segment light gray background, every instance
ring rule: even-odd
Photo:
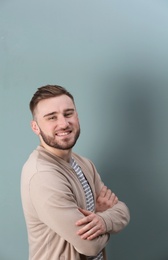
[[[47,84],[59,84],[64,86],[72,92],[75,98],[81,122],[82,134],[76,146],[75,151],[91,159],[96,165],[105,183],[129,206],[131,214],[131,221],[128,227],[120,234],[112,236],[107,248],[109,260],[168,260],[168,226],[167,222],[168,216],[168,110],[168,5],[167,1],[119,0],[59,0],[28,0],[0,0],[0,139],[1,147],[0,182],[0,260],[28,260],[28,253],[27,234],[21,206],[20,193],[20,175],[22,166],[29,154],[38,145],[38,138],[32,133],[29,123],[31,119],[28,104],[33,94],[39,86]]]

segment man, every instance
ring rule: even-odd
[[[76,142],[80,134],[80,128],[78,116],[75,105],[73,96],[63,87],[55,85],[47,85],[38,89],[32,98],[30,103],[30,107],[33,117],[31,124],[32,129],[40,140],[40,144],[32,153],[23,167],[21,182],[21,192],[23,208],[28,232],[29,246],[29,260],[82,260],[91,259],[98,260],[106,259],[105,248],[111,233],[116,233],[122,230],[128,223],[130,218],[128,208],[123,202],[119,201],[116,195],[104,185],[92,162],[72,152],[72,149]]]

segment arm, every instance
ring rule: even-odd
[[[106,225],[106,228],[107,232],[112,233],[117,233],[123,230],[128,224],[130,220],[130,215],[129,210],[125,203],[118,201],[117,205],[116,203],[112,208],[110,208],[103,212],[98,212],[97,214],[101,217],[102,217]]]
[[[93,212],[89,212],[89,211],[83,209],[79,209],[84,215],[85,217],[76,222],[76,226],[85,225],[76,233],[81,236],[82,239],[86,239],[91,240],[98,236],[106,233],[106,225],[104,221],[101,217],[97,215]],[[102,212],[112,207],[118,202],[118,199],[114,193],[109,189],[105,186],[103,186],[99,195],[97,198],[96,203],[96,208],[95,212]]]
[[[77,202],[73,192],[70,184],[67,179],[63,176],[59,176],[59,180],[57,174],[41,172],[32,178],[30,188],[30,192],[32,200],[33,205],[41,222],[51,229],[65,240],[75,247],[78,252],[85,255],[90,255],[90,256],[98,254],[98,252],[104,248],[110,235],[106,234],[102,236],[97,237],[91,241],[87,240],[83,240],[77,233],[82,226],[76,226],[75,224],[79,219],[83,218],[83,214],[77,208],[82,205],[76,203]]]
[[[129,221],[129,212],[125,204],[121,202],[118,202],[118,199],[114,193],[113,194],[109,188],[108,190],[106,186],[103,186],[99,195],[96,201],[96,213],[91,212],[81,209],[79,210],[86,216],[78,221],[77,221],[76,225],[80,226],[81,225],[85,225],[78,231],[78,235],[80,235],[82,239],[86,239],[90,240],[93,239],[98,236],[106,233],[107,232],[116,233],[123,229]],[[109,210],[116,206],[114,205],[117,205],[118,209],[114,209],[109,212]],[[122,215],[123,213],[123,217],[122,219]],[[125,217],[127,214],[127,218]]]
[[[90,178],[90,183],[93,193],[95,193],[96,199],[95,203],[96,205],[96,209],[95,213],[89,214],[89,212],[83,211],[84,217],[77,222],[77,226],[83,225],[78,233],[81,237],[83,236],[88,239],[94,238],[104,233],[103,229],[101,229],[102,223],[100,223],[100,217],[102,222],[103,221],[106,228],[106,234],[113,233],[119,233],[122,229],[126,227],[130,220],[130,215],[128,207],[122,202],[118,200],[115,194],[105,187],[93,163],[87,160],[85,161],[90,169],[90,173],[92,173],[93,179],[93,184]],[[90,176],[87,173],[87,168],[84,172],[89,181]],[[95,230],[95,223],[96,223],[97,227]],[[91,234],[91,230],[88,229],[91,228],[93,232]],[[84,233],[88,233],[85,236]],[[83,164],[83,169],[85,169],[84,166]]]
[[[129,211],[127,207],[123,202],[119,201],[118,202],[118,197],[109,189],[105,186],[102,187],[100,194],[97,199],[96,204],[96,210],[99,216],[100,216],[103,218],[104,215],[104,221],[106,221],[106,224],[108,232],[115,233],[119,232],[120,231],[127,225],[130,220],[130,216]],[[112,226],[112,222],[110,219],[110,214],[113,214],[113,224]],[[124,216],[125,214],[125,218]],[[116,227],[115,225],[116,223]]]
[[[130,220],[130,215],[129,210],[125,203],[117,199],[119,201],[115,204],[116,203],[112,203],[112,206],[106,209],[102,212],[96,212],[96,214],[103,218],[104,221],[106,225],[106,228],[107,232],[112,233],[117,233],[124,229],[128,224]],[[94,166],[95,176],[95,181],[96,193],[98,198],[104,185],[101,179]]]

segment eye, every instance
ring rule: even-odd
[[[71,117],[73,114],[73,112],[68,112],[63,115],[66,117]]]
[[[57,117],[53,115],[53,116],[48,117],[48,120],[56,120],[57,118]]]

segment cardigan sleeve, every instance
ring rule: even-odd
[[[96,238],[92,240],[85,240],[81,239],[77,232],[82,226],[79,227],[74,224],[80,219],[83,218],[83,215],[78,209],[79,206],[76,199],[75,194],[72,190],[72,187],[66,178],[66,177],[60,174],[53,174],[53,172],[42,172],[35,174],[31,180],[29,189],[32,203],[38,217],[42,223],[43,223],[56,233],[63,239],[67,241],[81,254],[91,256],[97,255],[106,245],[109,238],[109,234],[105,234]]]
[[[127,226],[130,220],[130,213],[128,208],[124,202],[120,201],[118,201],[118,203],[111,208],[103,212],[95,212],[101,217],[102,217],[106,225],[107,232],[113,233],[117,233]],[[94,174],[94,184],[96,196],[97,198],[100,193],[101,188],[105,185],[104,184],[101,179],[101,178],[96,169],[93,163],[90,160]]]
[[[103,212],[99,212],[95,213],[97,214],[101,217],[102,217],[106,225],[107,232],[113,233],[117,233],[124,229],[128,224],[130,220],[130,215],[129,210],[125,203],[118,201],[118,203],[111,208]]]

